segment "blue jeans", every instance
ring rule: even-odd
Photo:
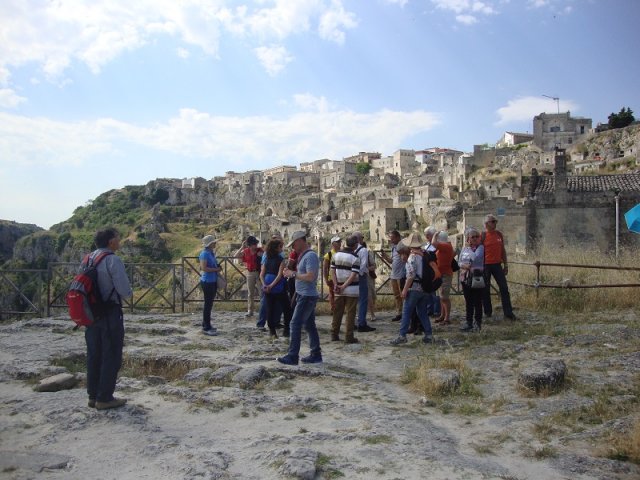
[[[311,355],[319,355],[321,352],[319,335],[317,329],[315,321],[315,310],[318,299],[316,296],[298,296],[297,301],[290,326],[290,342],[288,356],[295,359],[299,359],[299,354],[301,343],[301,332],[303,325],[308,334],[310,350]]]
[[[368,286],[367,275],[359,275],[359,290],[358,313],[357,326],[362,327],[367,325],[366,319],[368,306]]]
[[[432,335],[432,327],[427,312],[427,307],[431,294],[418,290],[409,290],[406,298],[404,299],[402,317],[400,329],[400,335],[405,337],[409,328],[413,312],[416,312],[422,324],[425,334],[429,336]]]
[[[217,282],[201,282],[200,285],[203,291],[204,298],[203,317],[202,327],[204,331],[212,329],[211,322],[211,313],[213,306],[214,300],[217,290]]]
[[[258,321],[256,324],[257,327],[262,328],[264,327],[267,321],[268,314],[268,310],[266,302],[264,293],[261,294],[259,309]]]
[[[501,298],[504,316],[509,317],[513,317],[513,311],[506,277],[501,264],[486,264],[484,267],[484,274],[486,282],[486,287],[483,292],[483,303],[485,315],[492,315],[492,308],[490,284],[490,278],[493,276],[498,286]]]
[[[121,306],[117,304],[109,304],[105,309],[103,316],[93,325],[86,328],[85,337],[87,348],[87,391],[89,398],[102,402],[110,402],[113,398],[118,372],[121,366],[124,340],[124,326]]]

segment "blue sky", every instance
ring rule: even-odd
[[[75,0],[2,0],[0,8],[0,218],[49,227],[70,217],[74,209],[110,189],[143,184],[158,177],[214,177],[230,170],[243,171],[324,158],[339,159],[361,151],[376,151],[388,156],[399,148],[418,149],[438,146],[471,151],[474,144],[495,143],[504,131],[531,131],[534,114],[556,112],[556,102],[542,95],[558,96],[560,111],[592,118],[596,125],[624,106],[640,114],[640,66],[636,49],[640,42],[640,0],[134,0],[87,1]]]

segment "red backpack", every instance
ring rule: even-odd
[[[70,285],[66,297],[66,301],[68,305],[70,318],[76,323],[74,330],[82,326],[89,326],[93,325],[103,303],[98,284],[97,265],[107,256],[114,253],[106,250],[92,257],[92,254],[85,255],[80,267],[80,272],[75,276]]]

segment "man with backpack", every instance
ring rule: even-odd
[[[123,261],[113,253],[120,248],[120,235],[113,227],[96,232],[94,241],[97,249],[90,254],[86,262],[91,265],[100,255],[101,259],[96,267],[99,299],[95,322],[86,328],[85,337],[87,348],[87,392],[89,397],[88,406],[100,410],[121,407],[126,403],[126,399],[115,398],[113,394],[115,390],[117,375],[122,363],[122,357],[124,337],[124,329],[122,299],[132,297],[132,291]]]
[[[406,270],[406,281],[401,294],[404,300],[402,317],[399,335],[391,344],[398,345],[407,343],[406,335],[409,329],[412,313],[416,310],[424,331],[423,343],[428,344],[433,342],[432,329],[427,310],[427,304],[430,296],[442,283],[436,260],[432,253],[422,251],[423,244],[419,234],[413,233],[403,240],[403,244],[409,248],[411,253],[405,266]]]
[[[357,313],[357,331],[361,333],[371,332],[377,329],[367,324],[367,313],[369,298],[368,284],[369,268],[369,259],[368,250],[364,245],[364,235],[360,232],[354,232],[353,236],[357,237],[359,244],[353,253],[358,257],[360,262],[359,293],[359,297]]]
[[[491,276],[493,276],[499,288],[503,310],[504,317],[511,320],[515,320],[509,291],[506,278],[508,271],[507,256],[505,247],[503,234],[497,228],[497,218],[491,214],[485,216],[485,230],[482,234],[481,241],[484,247],[484,269],[486,282],[486,286],[483,293],[483,306],[485,317],[492,317],[492,307],[490,285]]]

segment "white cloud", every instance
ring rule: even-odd
[[[466,25],[471,25],[477,23],[477,18],[471,15],[457,15],[456,18],[457,21]]]
[[[49,79],[58,80],[75,60],[84,63],[96,74],[108,63],[126,51],[138,49],[162,35],[174,36],[189,46],[195,46],[214,58],[218,57],[221,36],[226,33],[250,36],[250,40],[258,45],[274,41],[281,43],[290,36],[312,31],[312,25],[317,23],[318,35],[323,39],[339,43],[344,42],[346,30],[357,26],[354,14],[346,11],[341,0],[270,0],[247,0],[246,5],[227,7],[231,0],[157,0],[112,0],[108,2],[83,2],[64,0],[45,2],[38,0],[5,0],[0,3],[0,39],[0,85],[6,85],[13,69],[32,63],[37,64]]]
[[[439,9],[453,12],[457,21],[466,25],[471,25],[477,23],[478,21],[477,15],[492,15],[498,13],[491,3],[487,2],[470,0],[431,0],[434,5]]]
[[[81,165],[95,155],[110,151],[111,147],[107,127],[110,121],[104,120],[93,122],[63,123],[43,118],[32,118],[4,113],[0,113],[0,165],[4,164],[37,165]]]
[[[268,47],[262,46],[253,50],[262,65],[270,76],[275,76],[289,63],[295,58],[289,54],[289,53],[284,46],[273,45]]]
[[[495,124],[498,125],[503,125],[514,122],[531,121],[533,117],[541,113],[557,113],[557,105],[554,100],[540,96],[527,96],[508,101],[507,105],[498,109],[497,112],[499,119]],[[574,110],[578,108],[577,104],[570,100],[564,100],[560,99],[559,105],[561,113],[570,110]]]
[[[18,95],[11,89],[4,88],[6,89],[0,89],[0,108],[15,108],[21,103],[25,102],[27,99]]]
[[[182,109],[177,116],[163,123],[150,126],[141,126],[103,118],[90,122],[67,123],[0,113],[0,168],[9,165],[57,166],[64,165],[78,166],[92,162],[94,158],[105,154],[118,157],[125,146],[145,147],[156,151],[181,157],[215,159],[221,162],[237,162],[248,168],[259,163],[270,165],[277,162],[306,161],[310,159],[325,157],[339,158],[351,152],[365,149],[392,152],[408,137],[429,130],[439,123],[438,117],[432,113],[420,110],[407,112],[385,110],[369,113],[360,113],[347,110],[329,110],[327,99],[302,93],[293,100],[307,110],[286,117],[264,116],[239,117],[217,116],[191,109]],[[163,175],[159,170],[153,174]]]
[[[318,29],[320,37],[326,40],[334,41],[339,44],[343,44],[345,40],[345,35],[344,28],[350,29],[357,27],[357,21],[354,14],[347,12],[339,1],[334,0],[330,9],[326,11],[321,15]]]
[[[188,59],[190,56],[190,51],[184,48],[177,48],[176,51],[177,56],[183,59]]]
[[[294,101],[297,105],[306,110],[314,110],[320,112],[327,112],[329,108],[328,102],[324,96],[318,97],[308,93],[303,94],[294,94]]]

